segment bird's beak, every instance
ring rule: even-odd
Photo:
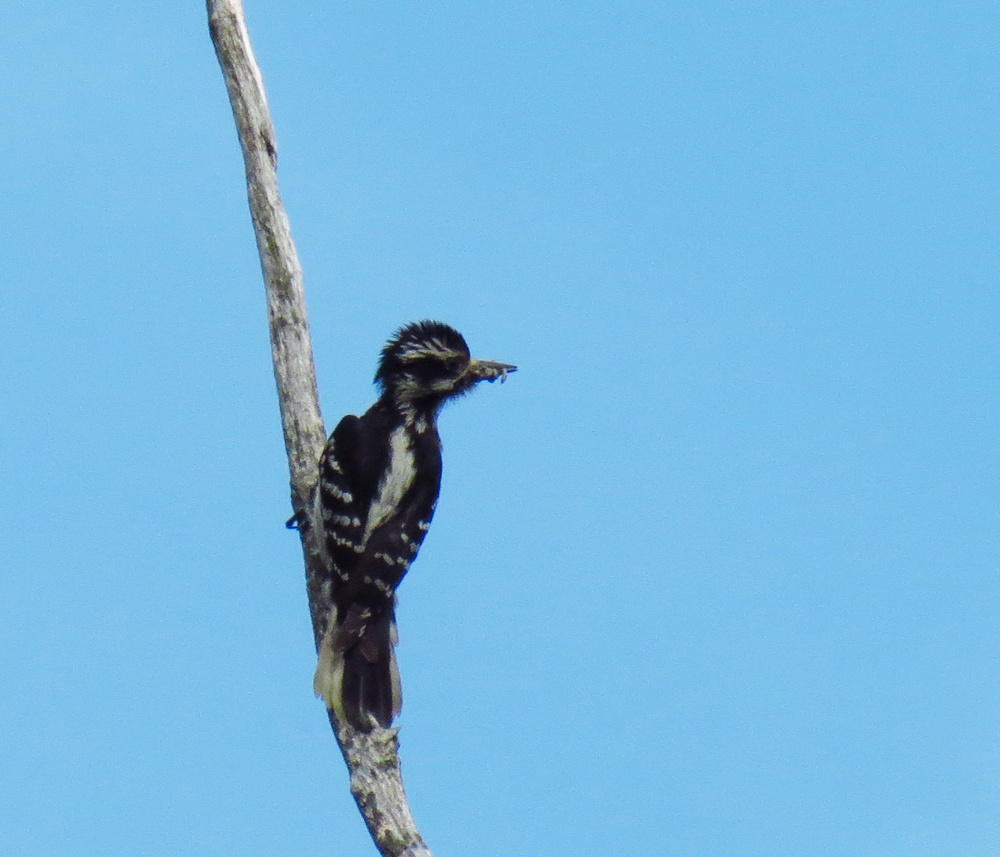
[[[467,373],[477,381],[486,380],[492,383],[499,378],[502,384],[505,381],[508,374],[516,371],[517,367],[513,365],[493,361],[477,360],[472,358],[468,366]]]

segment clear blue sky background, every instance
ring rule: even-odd
[[[442,414],[446,472],[437,520],[401,592],[402,748],[411,807],[435,854],[485,857],[988,856],[1000,854],[1000,583],[998,575],[998,121],[1000,12],[989,2],[252,3],[246,11],[278,131],[281,186],[303,263],[327,427],[370,404],[376,352],[398,324],[435,316],[462,329],[476,354],[521,365],[510,383],[485,387]],[[313,657],[297,536],[282,527],[290,509],[259,272],[233,123],[200,2],[7,3],[0,6],[0,137],[3,160],[0,372],[0,843],[16,857],[374,854],[348,792],[346,773],[311,685]]]

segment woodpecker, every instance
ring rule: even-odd
[[[322,529],[323,558],[333,609],[321,644],[313,690],[339,718],[366,732],[377,725],[388,728],[401,710],[401,686],[394,650],[397,640],[395,613],[395,591],[415,558],[431,522],[439,493],[441,474],[441,447],[436,418],[448,400],[469,392],[479,381],[502,381],[516,366],[473,358],[461,333],[441,322],[425,320],[401,327],[383,348],[374,381],[381,395],[363,416],[345,415],[330,436],[319,461],[319,479],[313,519]]]

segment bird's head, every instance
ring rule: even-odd
[[[468,392],[480,381],[505,380],[508,373],[515,371],[517,366],[472,358],[464,338],[457,330],[440,322],[425,320],[407,325],[398,330],[383,349],[374,381],[406,411],[436,411],[448,399]]]

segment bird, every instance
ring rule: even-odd
[[[466,341],[458,331],[440,321],[423,320],[400,327],[382,349],[374,381],[380,397],[361,417],[345,415],[332,432],[321,454],[313,520],[320,528],[323,575],[332,606],[320,645],[313,691],[339,719],[366,733],[376,726],[389,728],[402,709],[401,683],[394,649],[398,640],[395,616],[396,590],[415,558],[429,528],[439,495],[442,467],[437,418],[444,404],[471,391],[480,381],[505,381],[516,365],[472,358]]]

